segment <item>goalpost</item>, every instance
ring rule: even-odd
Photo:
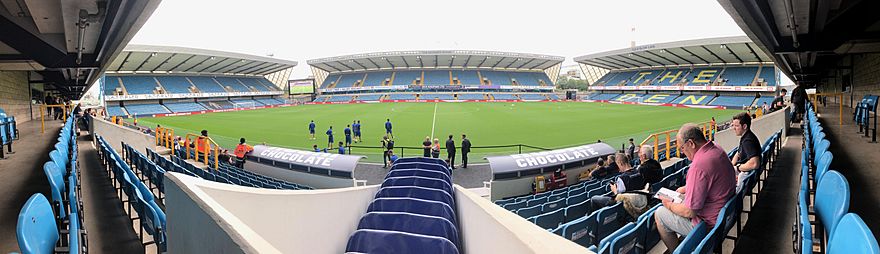
[[[235,108],[241,108],[252,109],[256,107],[255,102],[233,102],[234,109]]]

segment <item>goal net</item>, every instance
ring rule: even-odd
[[[254,108],[256,107],[255,102],[233,102],[234,109],[235,108]]]

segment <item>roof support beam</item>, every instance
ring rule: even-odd
[[[221,63],[222,62],[232,59],[230,58],[224,58],[223,60],[217,61],[214,63],[198,71],[199,72],[206,72],[204,71],[215,66]]]
[[[706,64],[710,64],[710,62],[699,56],[690,51],[685,48],[680,48],[684,51],[690,55],[697,58],[698,59],[702,61]]]
[[[683,61],[688,63],[689,64],[693,65],[694,63],[689,60],[686,59],[680,56],[674,52],[670,50],[665,50],[665,52],[666,52],[673,56],[682,60]]]
[[[713,56],[720,61],[725,64],[727,64],[727,62],[712,51],[708,49],[705,45],[703,45],[699,46],[708,52]],[[726,48],[726,45],[722,45],[722,46]]]
[[[161,62],[161,63],[151,70],[150,72],[154,72],[160,68],[165,64],[169,62],[169,60],[177,55],[177,53],[174,53],[172,54]]]
[[[651,51],[644,51],[647,53],[654,56],[664,60],[665,61],[669,62],[669,64],[663,64],[666,65],[675,65],[676,63],[665,57],[655,53]]]
[[[745,62],[729,47],[730,46],[724,45],[724,48],[727,49],[728,52],[736,58],[739,63]]]

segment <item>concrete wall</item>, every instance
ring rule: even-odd
[[[536,175],[523,178],[496,180],[492,180],[491,191],[491,200],[496,200],[516,196],[525,195],[531,192],[531,183],[534,182]],[[570,185],[579,182],[578,176],[582,172],[588,169],[595,167],[596,163],[593,163],[586,166],[563,170],[567,176],[567,184]],[[551,174],[545,174],[545,179],[551,179]]]
[[[767,139],[782,128],[786,128],[783,132],[783,138],[787,130],[788,124],[790,121],[789,117],[791,108],[787,107],[785,110],[781,110],[765,115],[760,118],[752,120],[752,130],[758,138],[762,146]],[[739,139],[732,128],[723,131],[717,132],[715,136],[716,140],[716,144],[720,145],[725,151],[730,151],[739,145]]]
[[[355,186],[353,179],[347,178],[332,177],[324,175],[319,175],[298,171],[266,165],[251,161],[249,161],[244,166],[245,170],[259,174],[276,178],[290,182],[310,186],[319,189],[338,188],[351,187]]]
[[[851,75],[852,88],[844,95],[844,105],[848,107],[852,107],[852,101],[858,102],[865,94],[880,95],[880,54],[860,54],[856,55],[849,55],[842,58],[837,65],[846,66],[852,65],[852,69],[837,69],[832,71],[819,85],[817,91],[824,93],[828,93],[843,92],[843,83],[847,82],[847,75]],[[829,97],[828,102],[836,102],[838,99]]]
[[[96,118],[91,118],[92,122],[90,125],[92,129],[91,132],[102,136],[116,151],[121,153],[122,149],[121,142],[124,142],[143,153],[145,152],[145,148],[149,148],[155,150],[155,138],[152,136],[144,134],[136,130],[117,125],[105,120]]]
[[[511,212],[504,209],[456,184],[455,193],[459,223],[463,245],[464,253],[503,253],[507,254],[532,253],[592,253],[585,248],[560,236],[551,233]]]
[[[0,71],[0,107],[10,116],[15,116],[17,124],[39,118],[39,105],[31,106],[30,89],[28,83],[28,72],[24,71]],[[33,112],[33,118],[31,117]]]
[[[167,192],[169,241],[169,253],[217,253],[226,251],[217,251],[212,248],[196,248],[202,246],[220,245],[229,248],[241,249],[244,253],[343,253],[350,234],[355,231],[357,224],[377,190],[379,186],[357,187],[340,189],[303,191],[259,189],[212,182],[178,174],[166,174],[166,189],[182,189]],[[180,209],[171,209],[171,205]]]

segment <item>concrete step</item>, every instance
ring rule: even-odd
[[[155,148],[154,146],[154,151],[159,154],[164,156],[165,155],[170,155],[172,150],[162,146],[156,146]]]
[[[184,161],[192,165],[196,168],[202,169],[203,170],[207,169],[207,165],[204,163],[200,162],[190,159]]]

